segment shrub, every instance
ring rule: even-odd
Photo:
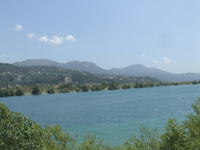
[[[38,95],[42,93],[39,88],[39,86],[35,85],[33,88],[32,92],[30,92],[34,95]]]
[[[193,81],[192,84],[198,84],[198,81]]]
[[[55,92],[53,87],[47,90],[48,95],[49,94],[54,94]]]
[[[43,147],[42,139],[43,135],[43,131],[41,127],[39,125],[20,113],[17,113],[9,110],[4,103],[0,103],[0,149],[39,149]]]
[[[3,89],[0,89],[0,97],[5,97],[5,93]]]
[[[23,96],[24,94],[23,90],[18,88],[15,93],[16,96]]]

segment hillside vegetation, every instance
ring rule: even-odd
[[[141,64],[136,64],[130,65],[126,67],[120,68],[114,68],[107,70],[102,68],[98,66],[94,63],[86,61],[82,62],[78,61],[73,61],[65,63],[61,63],[45,59],[31,59],[20,62],[13,63],[13,65],[20,66],[58,66],[65,69],[69,69],[83,71],[89,72],[95,74],[111,75],[120,76],[139,76],[144,77],[146,76],[156,78],[162,81],[167,82],[167,81],[172,82],[179,82],[188,81],[199,80],[200,78],[200,73],[183,73],[179,74],[167,72],[159,69],[147,67]]]
[[[153,82],[161,82],[158,79],[149,77],[131,77],[113,76],[97,75],[87,72],[75,70],[69,70],[54,66],[32,66],[20,67],[9,64],[4,63],[0,63],[0,88],[11,87],[29,86],[33,86],[37,84],[40,85],[57,85],[66,84],[66,83],[74,85],[81,84],[96,84],[104,82],[111,83],[111,82],[124,83],[134,83],[138,82],[142,83]]]

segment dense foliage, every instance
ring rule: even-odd
[[[13,96],[17,95],[15,96],[20,96],[24,95],[23,91],[21,89],[17,88],[17,89],[15,92],[13,88],[8,88],[6,89],[0,89],[0,97],[6,97]]]
[[[199,82],[197,81],[193,81],[192,84],[199,84]]]
[[[41,138],[43,135],[43,129],[36,123],[32,121],[32,120],[25,116],[20,113],[18,113],[11,111],[7,108],[5,104],[1,103],[0,104],[0,149],[26,149],[40,149],[44,147],[42,140],[41,142]]]
[[[55,93],[54,88],[55,87],[49,87],[47,91],[48,94],[54,94]]]
[[[24,94],[23,90],[19,88],[18,87],[15,93],[16,96],[23,96]]]
[[[120,87],[123,89],[130,89],[131,87],[131,85],[124,84]]]
[[[33,88],[31,93],[34,95],[40,95],[41,93],[40,89],[38,85],[35,85]]]
[[[6,88],[0,89],[0,97],[15,96],[30,95],[28,94],[38,95],[44,93],[52,94],[56,93],[60,93],[79,92],[97,91],[108,90],[129,89],[132,88],[146,88],[151,87],[168,86],[193,84],[194,80],[193,82],[153,82],[141,83],[137,82],[132,84],[121,84],[114,82],[108,83],[104,82],[99,84],[88,85],[84,85],[76,84],[78,85],[68,84],[62,84],[58,86],[45,86],[37,85],[33,87],[26,87],[28,86],[20,87]]]
[[[118,85],[120,84],[112,82],[108,84],[108,90],[115,90],[119,89]]]
[[[64,150],[74,149],[81,150],[79,149],[92,150],[103,150],[101,149],[110,150],[158,150],[156,149],[165,150],[182,150],[189,149],[198,150],[200,146],[200,99],[198,99],[195,104],[191,104],[195,112],[187,115],[185,121],[179,123],[174,119],[169,119],[168,123],[165,126],[165,132],[161,135],[158,134],[158,129],[154,129],[150,130],[146,127],[141,127],[141,134],[139,138],[133,134],[124,144],[113,147],[108,146],[103,144],[101,139],[97,140],[95,135],[85,135],[84,140],[78,144],[77,140],[78,136],[77,134],[70,136],[69,132],[63,130],[59,125],[52,126],[46,125],[42,130],[41,126],[31,120],[23,115],[9,110],[4,103],[0,103],[0,149],[35,149]]]

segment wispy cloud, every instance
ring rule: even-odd
[[[145,57],[146,55],[147,54],[143,54],[139,57]]]
[[[163,57],[165,63],[171,63],[171,60],[165,57]]]
[[[36,39],[39,41],[46,42],[55,44],[56,45],[61,45],[59,44],[63,43],[64,37],[60,36],[62,37],[58,37],[57,35],[53,36],[51,37],[53,38],[48,38],[48,36],[43,36],[39,38]],[[76,40],[72,35],[70,35],[66,37],[66,40],[73,42],[77,41]],[[32,35],[31,33],[26,36],[29,38],[33,38],[31,37],[35,35],[34,34]]]
[[[1,54],[0,57],[1,58],[6,58],[6,55],[5,54]]]
[[[18,24],[15,25],[15,30],[21,31],[23,28],[23,26]]]
[[[152,62],[157,64],[159,62],[156,60],[152,59]]]
[[[53,36],[52,39],[48,38],[48,36],[43,36],[39,38],[38,37],[38,41],[47,42],[52,43],[58,45],[60,45],[63,41],[64,38],[63,37]]]
[[[39,38],[38,37],[38,41],[47,42],[51,40],[47,37],[49,36],[43,36]]]
[[[49,41],[54,44],[59,45],[63,42],[63,37],[53,36],[53,39]]]
[[[27,36],[27,38],[31,39],[32,37],[33,39],[34,33],[29,33]]]
[[[66,37],[67,42],[68,41],[75,42],[77,40],[73,37],[75,36],[70,35]]]

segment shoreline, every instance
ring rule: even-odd
[[[187,81],[189,82],[172,82],[148,83],[140,83],[124,84],[112,83],[111,86],[109,84],[105,85],[107,86],[101,87],[103,85],[99,84],[95,85],[96,86],[100,88],[98,89],[92,89],[92,86],[94,85],[78,85],[83,87],[84,86],[88,88],[85,90],[84,90],[80,87],[78,87],[78,91],[76,91],[77,85],[68,85],[66,84],[59,87],[56,87],[55,91],[53,86],[53,92],[51,93],[46,92],[51,88],[49,86],[43,87],[39,87],[38,85],[38,89],[42,92],[38,94],[33,94],[32,95],[31,90],[33,90],[33,87],[25,87],[19,88],[23,91],[23,95],[19,95],[13,94],[7,95],[6,94],[11,91],[15,93],[15,92],[17,88],[7,88],[9,89],[4,88],[0,89],[0,98],[3,97],[23,96],[36,95],[52,94],[63,93],[70,93],[85,92],[102,91],[113,90],[132,89],[148,88],[157,87],[171,86],[186,85],[198,85],[199,83],[200,82],[194,83],[191,81]],[[5,92],[3,96],[2,97],[2,92]],[[124,86],[126,87],[123,87]]]
[[[86,91],[81,91],[77,92],[77,91],[63,92],[56,92],[51,94],[69,93],[76,93],[85,92],[83,93],[90,92],[99,92],[97,91],[93,91],[90,90]],[[136,88],[128,88],[131,89],[138,89],[149,88],[164,87],[166,86],[153,86],[155,87],[150,87]],[[23,95],[21,96],[25,96],[34,95],[30,93],[32,92],[28,92]],[[52,95],[46,92],[43,92],[40,94],[37,95],[43,95],[47,94]],[[101,91],[106,91],[110,90],[107,88],[103,90],[98,90]],[[127,90],[125,89],[120,88],[118,89],[113,89],[116,90]],[[181,86],[179,85],[166,85],[169,86]],[[184,85],[193,85],[195,84],[181,84]],[[14,96],[10,96],[8,97],[12,97]],[[197,84],[194,85],[198,85],[199,84]],[[109,91],[114,91],[112,90],[111,90]],[[37,96],[36,94],[35,96]]]

